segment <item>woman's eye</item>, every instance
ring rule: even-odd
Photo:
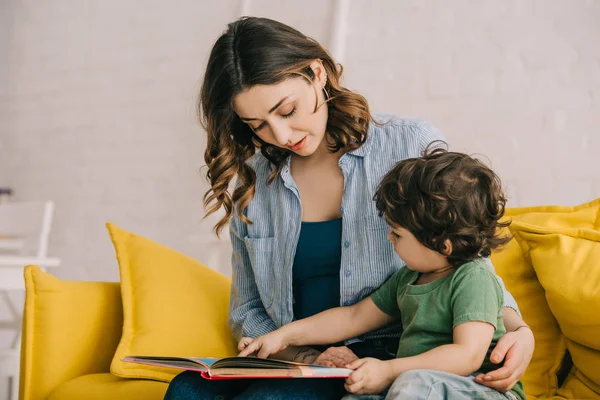
[[[263,123],[256,127],[252,127],[251,125],[251,127],[255,132],[260,130],[264,127],[266,123],[263,122]]]
[[[285,118],[289,118],[294,115],[295,111],[296,113],[296,109],[294,106],[291,111],[286,114],[282,114],[281,116]]]

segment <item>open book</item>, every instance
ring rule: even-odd
[[[346,378],[354,371],[344,368],[334,368],[288,361],[250,357],[206,358],[184,357],[125,356],[121,361],[160,367],[164,367],[201,372],[203,378],[212,380],[223,379],[262,378]]]

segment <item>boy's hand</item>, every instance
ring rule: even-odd
[[[390,386],[395,378],[391,373],[391,367],[384,361],[372,358],[364,358],[351,363],[345,367],[356,370],[346,379],[345,388],[347,391],[358,395],[367,394],[380,394]]]
[[[258,352],[257,357],[262,358],[266,358],[270,355],[281,351],[287,348],[290,344],[285,343],[283,335],[277,331],[275,331],[259,337],[255,339],[245,337],[241,339],[238,345],[238,350],[240,351],[239,356],[247,356],[256,352]]]

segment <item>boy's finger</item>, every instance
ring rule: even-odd
[[[362,389],[362,381],[361,381],[351,384],[346,383],[345,386],[346,391],[350,393],[356,393]]]
[[[355,370],[357,369],[368,361],[367,359],[358,359],[346,365],[346,368]]]
[[[346,382],[349,384],[353,384],[358,382],[362,379],[362,375],[360,372],[356,371],[354,371],[351,375],[346,378]]]

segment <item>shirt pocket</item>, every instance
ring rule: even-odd
[[[381,218],[376,215],[370,215],[365,217],[366,235],[366,240],[369,266],[370,272],[373,278],[373,290],[382,284],[390,274],[396,271],[403,263],[395,252],[393,246],[389,240],[388,235],[390,228],[383,218]]]
[[[260,297],[266,310],[270,308],[273,300],[273,295],[275,288],[279,286],[275,280],[275,275],[272,273],[274,237],[260,238],[252,238],[245,236],[244,240],[247,252],[254,275],[255,281]]]

